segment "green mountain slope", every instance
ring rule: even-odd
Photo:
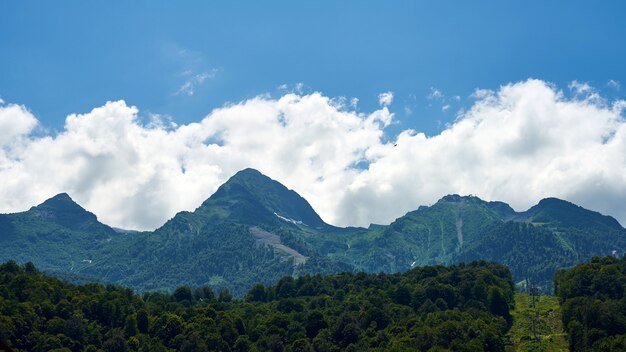
[[[244,169],[233,176],[197,209],[193,212],[181,212],[155,232],[167,232],[190,233],[197,232],[203,227],[210,224],[214,225],[226,221],[240,224],[253,225],[279,226],[288,223],[305,226],[316,230],[320,230],[328,227],[305,199],[292,190],[288,190],[285,186],[253,169]]]
[[[122,236],[109,227],[98,222],[95,215],[87,211],[74,202],[67,194],[60,194],[29,210],[21,213],[0,215],[0,260],[7,260],[12,259],[22,262],[31,261],[44,270],[77,273],[79,268],[89,263],[92,259],[92,254],[100,251],[121,240]]]
[[[184,284],[195,286],[207,285],[216,289],[229,288],[236,294],[242,294],[256,282],[270,284],[282,276],[358,270],[369,272],[398,272],[417,266],[466,262],[481,259],[497,261],[510,267],[515,281],[522,287],[529,281],[539,285],[543,292],[551,292],[555,270],[572,266],[596,255],[623,254],[626,243],[626,232],[615,219],[554,198],[545,199],[525,212],[517,212],[505,203],[484,201],[472,196],[448,195],[429,207],[423,206],[399,218],[389,225],[375,225],[368,228],[337,228],[324,223],[306,200],[277,182],[252,169],[245,169],[234,175],[194,211],[179,213],[154,232],[119,233],[97,221],[96,217],[75,203],[65,194],[58,195],[26,212],[0,215],[0,260],[14,259],[20,262],[31,261],[46,271],[69,274],[74,279],[85,277],[127,285],[138,290],[169,290]]]
[[[577,228],[582,230],[605,231],[622,231],[623,229],[617,220],[609,216],[603,215],[597,212],[591,211],[572,203],[555,198],[545,198],[525,212],[521,214],[521,218],[528,222],[544,224],[549,227],[558,228]]]
[[[328,227],[315,212],[306,200],[293,191],[253,169],[245,169],[234,175],[194,212],[181,212],[163,226],[153,232],[132,236],[125,245],[126,251],[113,251],[106,260],[117,265],[92,266],[83,270],[84,273],[142,290],[167,290],[185,284],[195,286],[207,285],[215,289],[228,288],[236,294],[240,295],[256,282],[272,283],[282,276],[303,273],[327,273],[350,270],[351,266],[324,258],[318,258],[318,254],[301,239],[306,234]]]
[[[354,265],[357,269],[369,271],[394,271],[405,270],[412,266],[438,263],[447,264],[481,259],[497,261],[510,267],[515,280],[523,286],[529,280],[539,285],[543,292],[552,292],[552,277],[557,269],[573,266],[596,255],[623,254],[626,246],[626,232],[615,219],[555,198],[545,199],[527,211],[518,213],[502,202],[487,202],[475,197],[463,197],[456,195],[448,195],[430,207],[422,207],[399,218],[388,226],[375,228],[369,231],[355,231],[351,234],[336,236],[325,234],[319,242],[334,242],[335,246],[325,243],[323,254]]]

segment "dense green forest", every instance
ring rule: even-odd
[[[514,287],[509,270],[502,265],[480,261],[464,265],[419,267],[403,273],[391,274],[346,273],[324,276],[283,277],[274,286],[254,285],[242,299],[234,299],[226,289],[216,294],[208,287],[191,288],[179,287],[172,294],[145,293],[141,296],[130,289],[119,286],[94,284],[73,285],[41,273],[30,263],[21,266],[11,261],[0,266],[0,339],[7,341],[16,351],[231,351],[380,351],[385,350],[408,351],[504,351],[507,341],[505,336],[511,324],[510,312],[514,303]]]
[[[611,257],[595,257],[590,262],[579,265],[569,270],[559,271],[555,277],[556,293],[562,306],[563,323],[569,338],[572,351],[626,351],[626,259],[618,259]]]

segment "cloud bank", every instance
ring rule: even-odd
[[[143,124],[138,117],[138,110],[122,101],[110,102],[87,113],[67,116],[64,131],[54,135],[36,136],[37,120],[24,106],[0,103],[0,212],[21,211],[59,192],[66,192],[106,223],[123,228],[150,229],[158,227],[178,211],[194,209],[236,171],[246,167],[256,168],[304,196],[328,223],[366,226],[370,223],[387,223],[422,204],[429,204],[449,193],[474,194],[486,200],[504,200],[519,210],[527,208],[543,197],[556,196],[614,216],[626,224],[626,126],[623,113],[626,101],[605,101],[592,87],[575,82],[570,95],[539,79],[504,85],[497,91],[480,90],[474,94],[475,102],[441,133],[431,136],[412,130],[403,131],[395,139],[383,138],[385,129],[395,118],[388,108],[392,95],[381,98],[381,109],[366,114],[358,112],[343,99],[326,97],[319,93],[308,94],[290,93],[276,99],[262,96],[215,110],[199,122],[180,126],[155,122]]]

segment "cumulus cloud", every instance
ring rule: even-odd
[[[393,98],[394,98],[393,92],[389,91],[388,92],[382,93],[378,95],[378,99],[380,106],[388,106],[393,102]]]
[[[66,192],[106,223],[125,228],[146,229],[155,228],[180,210],[193,210],[235,172],[246,167],[254,167],[300,191],[316,204],[321,213],[333,213],[332,204],[336,204],[334,192],[339,192],[358,171],[352,168],[355,163],[365,158],[365,152],[370,146],[380,143],[384,127],[392,121],[392,115],[385,107],[366,115],[350,111],[335,100],[315,93],[307,95],[287,94],[278,99],[271,99],[263,96],[216,110],[199,122],[179,126],[153,121],[144,126],[137,119],[138,110],[122,101],[110,102],[85,114],[67,116],[64,131],[55,136],[32,137],[19,143],[10,145],[0,164],[0,212],[23,210],[59,192]],[[28,113],[11,105],[1,121],[19,121]],[[2,138],[13,140],[29,131],[16,122],[16,133],[8,133],[3,129]]]
[[[626,219],[626,211],[622,205],[626,195],[626,125],[623,118],[624,101],[618,101],[608,105],[596,99],[566,98],[563,93],[544,81],[529,80],[504,86],[497,92],[477,91],[478,100],[451,125],[437,136],[429,137],[415,131],[404,131],[397,139],[397,147],[379,145],[368,149],[367,156],[372,161],[367,172],[360,173],[350,185],[338,208],[337,217],[353,224],[364,224],[371,221],[385,223],[402,213],[416,208],[417,204],[429,204],[448,193],[475,194],[487,200],[505,200],[522,211],[544,197],[555,196],[564,198],[618,217],[623,223]]]
[[[305,95],[290,93],[276,99],[262,96],[215,110],[199,122],[177,126],[170,123],[139,123],[138,110],[122,101],[110,102],[87,113],[67,116],[64,130],[56,136],[34,136],[29,134],[38,123],[26,108],[14,105],[0,106],[0,124],[9,122],[12,129],[0,127],[0,212],[23,210],[59,192],[67,192],[106,223],[120,227],[144,229],[155,228],[179,211],[194,209],[231,175],[244,167],[253,167],[292,188],[308,199],[325,220],[336,225],[367,225],[371,222],[387,223],[422,204],[429,204],[449,193],[474,194],[485,199],[506,201],[521,211],[547,196],[557,196],[615,216],[625,224],[626,217],[623,201],[626,197],[626,125],[623,114],[626,102],[597,99],[588,94],[569,97],[556,87],[540,80],[528,80],[475,94],[476,101],[440,134],[429,137],[417,131],[407,130],[391,139],[383,135],[394,117],[385,104],[378,110],[366,114],[355,111],[345,99],[334,99],[315,93]]]
[[[22,137],[29,134],[37,125],[37,120],[27,108],[21,105],[11,104],[4,106],[4,101],[0,98],[0,148],[6,146],[10,145],[18,140]]]

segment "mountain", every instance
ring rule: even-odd
[[[465,262],[477,259],[493,260],[511,267],[514,279],[521,285],[525,285],[527,280],[539,285],[544,291],[550,292],[552,288],[552,278],[556,270],[574,265],[597,255],[623,255],[626,247],[626,232],[615,219],[555,198],[544,199],[527,211],[519,213],[503,202],[487,202],[472,196],[447,195],[430,207],[423,206],[397,219],[388,226],[363,233],[355,233],[340,240],[350,245],[341,247],[325,246],[331,249],[323,253],[329,257],[355,265],[357,269],[369,271],[401,271],[413,266]]]
[[[273,180],[256,170],[248,168],[237,173],[223,185],[206,201],[202,205],[200,209],[219,206],[229,210],[230,219],[243,223],[257,223],[261,220],[269,223],[274,222],[278,219],[304,225],[318,230],[328,226],[313,209],[307,201],[294,191],[288,189],[277,181]]]
[[[28,213],[47,222],[51,222],[72,230],[107,235],[112,235],[115,231],[110,227],[99,222],[94,214],[87,211],[71,199],[69,195],[65,193],[61,193],[47,200],[41,204],[30,209]]]
[[[286,275],[295,275],[307,273],[330,273],[353,270],[351,266],[322,257],[305,241],[305,236],[313,236],[319,231],[333,228],[321,219],[306,200],[281,184],[253,169],[245,169],[235,174],[193,212],[180,212],[158,229],[149,233],[127,234],[125,243],[109,250],[105,253],[95,253],[98,261],[81,269],[82,273],[101,278],[106,281],[124,284],[140,290],[168,290],[183,284],[194,286],[210,286],[217,289],[228,288],[236,294],[242,294],[256,282],[271,283]]]
[[[0,260],[14,259],[20,262],[31,261],[44,270],[63,274],[74,279],[89,278],[126,285],[138,290],[170,290],[181,285],[227,288],[239,296],[256,282],[271,284],[283,276],[347,271],[398,272],[417,266],[466,262],[478,259],[491,260],[510,266],[515,281],[522,287],[530,281],[549,293],[554,271],[585,261],[595,255],[623,255],[626,247],[626,231],[615,219],[555,198],[546,198],[526,211],[517,212],[505,203],[485,201],[473,196],[447,195],[431,206],[421,206],[387,225],[377,225],[367,228],[338,228],[325,223],[305,199],[274,180],[253,169],[245,169],[235,174],[193,212],[180,212],[158,229],[151,232],[131,232],[117,231],[99,222],[96,217],[77,204],[66,194],[60,194],[23,213],[0,215],[0,245],[5,249],[0,255]]]
[[[0,244],[3,249],[0,253],[0,260],[14,259],[20,261],[32,261],[44,270],[56,271],[66,273],[73,272],[79,267],[90,261],[91,253],[98,251],[112,242],[116,242],[120,236],[110,227],[99,222],[94,214],[87,211],[72,200],[68,195],[63,193],[53,197],[25,212],[0,215]]]
[[[601,214],[597,212],[591,211],[569,202],[555,198],[547,198],[541,200],[538,204],[532,207],[524,213],[520,214],[525,221],[544,224],[549,227],[566,227],[597,230],[612,231],[620,231],[623,229],[617,220],[612,217]]]
[[[316,230],[324,229],[329,227],[312,208],[308,202],[294,191],[288,189],[278,182],[262,174],[256,170],[248,168],[238,172],[222,185],[218,189],[212,196],[205,201],[193,212],[180,212],[156,232],[197,233],[202,227],[227,222],[257,226],[262,224],[268,226],[273,227],[288,223],[295,225],[301,225]]]

